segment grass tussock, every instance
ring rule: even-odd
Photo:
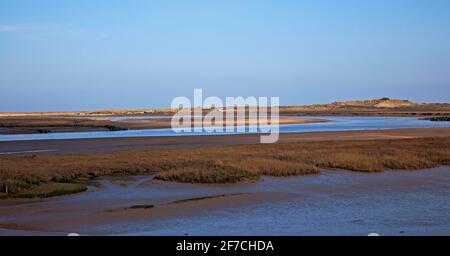
[[[33,198],[37,197],[42,198],[72,194],[82,192],[87,190],[87,187],[82,184],[72,183],[60,183],[52,182],[50,183],[44,183],[33,187],[27,190],[17,193],[12,197],[19,198]]]
[[[187,149],[163,149],[144,151],[133,151],[113,153],[58,155],[13,156],[0,156],[0,194],[7,195],[16,195],[48,183],[67,183],[75,180],[88,180],[99,176],[124,175],[155,174],[155,178],[162,180],[195,183],[231,183],[258,179],[261,175],[280,176],[315,174],[324,168],[333,168],[364,172],[378,172],[388,169],[419,169],[435,167],[442,165],[450,165],[450,137],[444,138],[426,138],[391,140],[353,141],[334,141],[263,144]]]
[[[101,128],[113,131],[128,130],[123,127],[117,126],[117,123],[107,120],[100,120],[73,118],[66,118],[36,117],[32,118],[26,117],[0,117],[0,127],[7,128],[36,128],[37,133],[47,133],[51,132],[51,128],[71,127],[86,128]]]
[[[240,170],[232,168],[214,168],[210,169],[202,167],[198,168],[194,167],[185,167],[157,173],[154,178],[167,181],[173,181],[191,183],[234,183],[249,180],[255,180],[259,177],[257,174],[249,171],[244,170]]]

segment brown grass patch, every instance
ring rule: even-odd
[[[72,194],[82,192],[87,190],[87,187],[82,184],[70,183],[61,183],[52,182],[48,183],[44,183],[33,187],[27,190],[14,194],[14,197],[19,198],[31,198],[38,197],[42,198],[56,196]]]
[[[191,183],[234,183],[243,181],[248,180],[254,180],[258,178],[258,175],[252,172],[244,170],[239,170],[232,168],[217,168],[187,167],[179,168],[167,171],[160,172],[155,175],[155,178],[158,179],[168,181],[173,181]]]
[[[301,162],[287,161],[280,160],[276,159],[271,159],[256,158],[252,159],[248,159],[234,163],[232,164],[238,169],[247,171],[251,171],[259,175],[276,176],[288,176],[297,175],[316,174],[320,172],[318,167],[313,165]]]
[[[318,173],[321,168],[332,168],[366,172],[378,172],[387,169],[419,169],[435,167],[450,164],[450,137],[442,138],[425,138],[390,140],[356,141],[334,141],[263,144],[187,149],[163,149],[144,151],[134,151],[111,153],[59,155],[5,156],[0,156],[0,193],[8,191],[11,196],[44,183],[59,182],[67,183],[79,178],[88,179],[108,175],[156,174],[156,178],[163,180],[196,183],[230,183],[256,179],[262,175],[281,176],[312,174]]]

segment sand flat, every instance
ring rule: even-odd
[[[0,153],[14,152],[19,155],[21,151],[43,151],[35,154],[56,154],[79,153],[104,153],[135,150],[141,150],[171,148],[208,147],[247,144],[255,144],[260,142],[260,135],[256,134],[240,134],[238,135],[219,135],[197,136],[175,136],[117,138],[78,139],[15,141],[8,141],[0,142]],[[378,130],[354,131],[328,132],[310,132],[284,133],[280,134],[279,143],[298,142],[304,141],[351,140],[397,139],[408,138],[443,137],[450,137],[450,128],[446,127],[444,128],[414,128],[400,129]]]

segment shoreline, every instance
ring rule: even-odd
[[[395,116],[439,116],[450,115],[450,104],[446,103],[416,103],[406,100],[385,98],[366,100],[349,100],[345,101],[321,104],[305,105],[289,105],[279,106],[279,112],[281,116],[303,115],[310,116],[322,116],[326,115],[337,116]],[[70,117],[97,117],[120,116],[171,116],[179,111],[174,108],[141,108],[139,109],[111,109],[95,110],[73,111],[55,111],[33,112],[0,112],[0,117],[10,116],[35,117],[55,117],[59,116]],[[226,108],[217,109],[222,112],[235,111],[233,108]],[[255,107],[244,107],[241,106],[237,109],[255,109]],[[209,108],[202,108],[203,113],[213,110]]]
[[[171,117],[147,118],[132,118],[114,121],[107,118],[81,118],[45,117],[32,117],[28,118],[22,117],[0,117],[0,135],[40,134],[45,133],[59,133],[82,132],[111,131],[132,130],[155,129],[164,129],[171,128]],[[279,117],[278,125],[296,124],[317,123],[330,121],[325,119],[310,118]],[[224,126],[249,125],[255,125],[260,124],[259,120],[247,119],[240,122],[237,120],[227,121],[226,119],[223,123]],[[198,121],[192,120],[192,127]],[[268,119],[269,126],[272,122]]]

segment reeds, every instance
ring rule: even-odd
[[[450,137],[444,138],[426,138],[391,140],[355,141],[334,141],[263,144],[185,149],[163,149],[144,151],[132,151],[111,153],[56,155],[14,156],[0,156],[0,192],[14,194],[31,188],[43,183],[56,182],[69,182],[81,178],[88,179],[108,175],[155,174],[155,178],[162,180],[195,183],[231,183],[258,179],[261,175],[280,176],[318,174],[320,169],[328,168],[343,169],[364,172],[378,172],[388,169],[419,169],[435,167],[442,165],[450,165]]]

